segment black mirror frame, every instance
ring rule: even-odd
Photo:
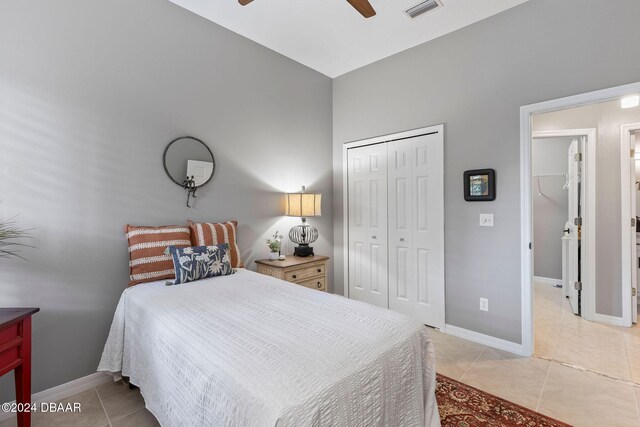
[[[180,140],[185,139],[191,139],[197,141],[203,145],[207,150],[211,156],[213,167],[211,175],[207,181],[200,185],[195,188],[199,188],[205,185],[210,182],[214,175],[216,166],[215,162],[215,158],[212,152],[208,146],[201,140],[197,138],[190,136],[183,136],[174,139],[167,145],[163,153],[163,167],[167,176],[176,184],[183,188],[183,182],[179,182],[174,179],[169,172],[167,167],[166,160],[166,155],[171,145]]]

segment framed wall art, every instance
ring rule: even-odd
[[[493,201],[496,197],[496,186],[495,169],[478,169],[476,170],[468,170],[464,172],[464,199],[467,201]]]

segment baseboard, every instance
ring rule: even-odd
[[[487,335],[448,324],[445,324],[445,333],[470,341],[519,355],[525,355],[523,345]]]
[[[32,403],[50,402],[54,402],[93,388],[113,380],[113,376],[103,372],[97,372],[86,376],[52,388],[33,394],[32,395]],[[0,411],[0,422],[15,417],[15,413]]]
[[[545,277],[539,276],[534,276],[534,281],[535,281],[546,284],[554,285],[563,283],[563,279],[558,279]]]
[[[601,314],[596,313],[594,316],[594,321],[614,326],[619,326],[624,327],[625,325],[622,318],[623,317],[619,317]]]

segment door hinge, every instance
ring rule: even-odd
[[[582,218],[580,217],[576,217],[578,218],[574,218],[574,225],[579,226],[583,225],[582,224]]]
[[[632,288],[632,295],[633,297],[637,296],[637,290],[636,288]]]
[[[582,290],[582,282],[574,282],[574,289],[580,291]]]
[[[635,150],[636,149],[632,148],[630,150],[630,157],[633,158],[635,157]]]
[[[574,160],[578,162],[582,161],[583,158],[582,153],[577,153],[575,154],[574,155]]]
[[[631,226],[634,227],[636,226],[636,218],[631,218]]]

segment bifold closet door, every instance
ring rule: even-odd
[[[349,264],[348,269],[349,297],[383,307],[388,308],[387,233],[387,144],[380,144],[348,149],[348,232],[349,236],[348,247]]]
[[[412,316],[425,324],[439,328],[444,327],[444,213],[443,136],[441,132],[397,141],[388,142],[388,167],[389,207],[388,228],[389,250],[389,308]]]

